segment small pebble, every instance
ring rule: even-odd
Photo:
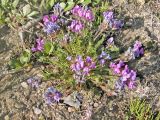
[[[68,107],[68,112],[74,112],[74,109],[72,107]]]
[[[7,114],[4,118],[4,120],[9,120],[9,116]]]
[[[95,108],[98,107],[98,103],[94,103],[93,105]]]
[[[42,111],[40,110],[42,109],[37,108],[33,108],[35,114],[39,115],[39,113],[40,115]]]
[[[21,85],[22,87],[27,89],[28,88],[28,84],[26,82],[22,82]]]

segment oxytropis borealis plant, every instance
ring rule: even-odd
[[[124,89],[125,85],[126,86],[130,89],[132,89],[136,87],[136,72],[134,70],[130,70],[128,67],[128,65],[126,65],[123,61],[119,61],[115,63],[113,63],[111,62],[110,66],[113,70],[114,74],[118,75],[119,77],[119,78],[116,82],[115,87],[118,89]]]
[[[85,77],[89,75],[90,71],[96,68],[96,64],[92,59],[92,58],[88,56],[84,59],[83,60],[82,56],[78,55],[80,56],[75,57],[77,58],[72,61],[70,60],[71,61],[71,65],[70,67],[73,72],[73,76],[76,81],[82,83],[80,82],[84,83],[86,80],[86,78]]]
[[[115,45],[116,43],[115,39],[113,34],[123,29],[124,24],[123,20],[118,19],[115,15],[113,11],[107,11],[98,14],[90,7],[79,5],[72,6],[70,10],[66,12],[64,8],[59,4],[58,4],[52,8],[57,10],[44,15],[41,21],[41,25],[44,32],[42,35],[38,35],[34,45],[32,45],[31,49],[32,55],[29,51],[31,59],[27,60],[27,62],[32,61],[31,63],[37,62],[44,65],[43,73],[46,79],[53,80],[56,84],[56,86],[52,86],[48,88],[44,94],[44,99],[47,104],[55,103],[59,102],[62,97],[62,93],[65,93],[66,89],[76,90],[78,85],[85,85],[89,81],[97,86],[101,84],[98,83],[108,84],[104,81],[107,79],[110,82],[108,79],[112,79],[111,75],[112,76],[116,76],[117,80],[113,80],[114,87],[109,87],[121,90],[127,88],[132,89],[136,88],[137,84],[137,79],[136,81],[137,74],[136,70],[131,69],[127,64],[128,61],[118,60],[116,59],[120,56],[119,53],[119,48]],[[141,57],[144,53],[144,49],[142,43],[137,40],[128,54],[132,54],[132,58],[137,58]],[[39,85],[39,81],[35,79],[28,79],[28,84],[37,89]],[[56,14],[58,10],[60,13]],[[56,37],[52,38],[54,34]]]

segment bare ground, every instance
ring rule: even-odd
[[[82,105],[82,109],[76,110],[68,106],[61,105],[57,105],[50,107],[44,104],[42,95],[44,91],[49,84],[49,82],[42,82],[41,86],[36,90],[32,90],[27,86],[22,86],[22,83],[29,77],[35,75],[39,75],[40,68],[35,68],[27,70],[22,71],[15,73],[11,71],[8,71],[8,64],[10,57],[15,54],[16,42],[19,41],[19,37],[15,33],[10,31],[7,27],[1,27],[0,30],[0,79],[0,119],[22,120],[39,120],[43,120],[43,118],[47,120],[80,120],[85,113],[86,104],[93,106],[93,113],[91,119],[96,120],[116,120],[124,119],[127,108],[128,100],[131,95],[138,96],[137,91],[133,91],[129,93],[119,93],[118,96],[108,96],[104,93],[103,96],[94,95],[91,93],[82,91],[82,94],[88,97],[84,97],[84,101]],[[152,41],[155,43],[152,47],[148,49],[144,56],[140,59],[131,62],[130,66],[138,71],[140,78],[141,82],[140,83],[143,88],[150,88],[145,93],[148,97],[148,101],[152,104],[155,110],[160,111],[160,50],[160,19],[157,13],[159,12],[160,4],[149,3],[151,4],[145,4],[141,6],[133,4],[113,4],[119,7],[122,12],[127,19],[129,27],[125,30],[123,30],[122,34],[116,37],[116,43],[124,49],[132,45],[136,37],[139,37],[139,40],[143,42],[148,41]],[[41,109],[41,114],[37,115],[35,112],[35,108]]]

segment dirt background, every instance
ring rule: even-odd
[[[38,90],[32,90],[25,82],[30,76],[39,75],[39,67],[27,70],[23,70],[15,73],[14,71],[8,70],[8,63],[10,59],[16,52],[17,44],[20,40],[18,35],[5,26],[1,26],[0,29],[0,120],[50,120],[82,120],[86,110],[76,110],[68,106],[61,105],[57,105],[50,107],[45,104],[44,103],[42,95],[48,84],[47,82],[43,82]],[[143,42],[148,41],[154,42],[154,45],[148,49],[144,56],[140,59],[131,62],[130,65],[133,68],[137,70],[140,75],[141,85],[143,89],[145,89],[144,95],[147,96],[148,100],[153,106],[155,110],[160,111],[160,50],[159,52],[160,46],[160,1],[153,1],[142,4],[141,2],[133,3],[121,3],[116,0],[112,2],[115,9],[119,9],[125,18],[129,27],[126,29],[122,30],[121,34],[117,36],[115,41],[118,45],[124,49],[132,45],[136,37],[139,37],[139,40]],[[105,94],[102,96],[96,96],[91,93],[90,96],[84,98],[83,106],[86,108],[88,107],[84,105],[91,105],[93,111],[91,119],[96,120],[123,120],[125,115],[125,111],[127,108],[127,101],[129,97],[127,93],[120,93],[119,95],[110,97]],[[136,91],[129,94],[140,96]],[[36,111],[40,110],[40,114]],[[85,95],[84,91],[81,93]]]

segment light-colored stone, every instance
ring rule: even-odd
[[[4,118],[4,120],[9,120],[9,116],[7,114]]]
[[[94,103],[93,105],[95,108],[98,107],[98,103]]]
[[[74,112],[75,111],[74,108],[70,107],[68,107],[68,112]]]
[[[23,88],[27,89],[28,88],[28,84],[26,82],[22,82],[21,85]]]
[[[38,108],[33,108],[35,114],[39,115],[40,113],[41,115],[42,110]]]

